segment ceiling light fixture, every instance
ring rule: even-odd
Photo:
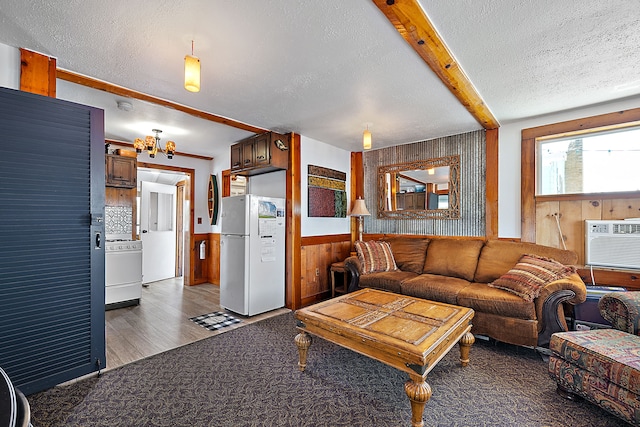
[[[372,145],[372,138],[371,133],[368,129],[368,125],[366,129],[363,133],[363,150],[367,150],[371,149]]]
[[[168,159],[172,159],[175,153],[176,145],[173,141],[167,141],[164,151],[160,146],[160,139],[159,134],[162,133],[162,130],[156,129],[152,129],[156,136],[146,136],[144,141],[140,138],[136,138],[134,142],[134,147],[137,153],[140,153],[144,150],[146,150],[151,158],[155,158],[156,153],[160,152],[166,155]]]
[[[200,92],[200,62],[199,58],[193,55],[194,51],[194,42],[192,39],[192,55],[185,55],[185,64],[184,68],[185,72],[185,81],[184,85],[185,89],[191,92]]]
[[[120,101],[117,101],[117,108],[123,111],[124,111],[128,112],[133,110],[133,105],[131,102],[122,100],[118,100]]]

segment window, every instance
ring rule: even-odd
[[[640,126],[576,133],[569,135],[543,137],[536,140],[537,158],[537,175],[536,195],[545,195],[640,191]]]

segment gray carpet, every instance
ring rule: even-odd
[[[100,378],[91,378],[68,386],[55,388],[29,396],[34,427],[63,426],[230,426],[345,426],[410,426],[410,405],[403,388],[407,375],[385,365],[315,337],[309,351],[307,370],[302,374],[297,367],[298,354],[293,340],[296,332],[293,314],[289,313],[252,324],[106,372]],[[436,366],[427,379],[434,393],[426,406],[424,417],[426,426],[621,426],[624,422],[586,402],[570,402],[555,394],[555,383],[548,377],[545,363],[533,350],[478,340],[471,350],[471,364],[465,368],[459,367],[457,346]]]

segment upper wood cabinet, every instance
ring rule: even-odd
[[[288,168],[288,160],[289,140],[288,136],[272,132],[268,132],[247,138],[231,146],[231,172],[235,174],[250,176]]]
[[[106,186],[129,188],[136,188],[137,184],[137,163],[136,158],[111,154],[106,154]]]

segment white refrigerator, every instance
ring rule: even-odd
[[[266,197],[248,194],[223,198],[221,206],[220,281],[220,305],[224,308],[242,315],[251,316],[282,307],[285,303],[285,199]]]

